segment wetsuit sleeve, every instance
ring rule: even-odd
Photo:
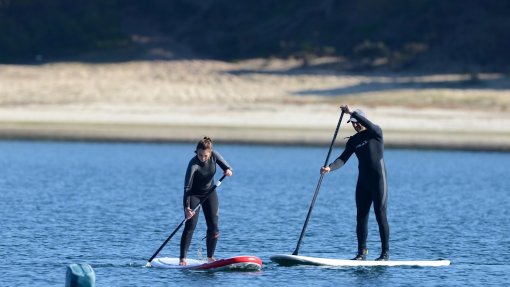
[[[382,132],[381,128],[377,125],[373,123],[365,117],[361,115],[357,112],[353,112],[352,115],[353,117],[357,119],[360,124],[364,126],[367,130],[369,132],[377,137],[383,138],[382,137]]]
[[[183,202],[184,208],[189,207],[190,207],[190,192],[192,187],[194,174],[196,170],[196,166],[190,160],[190,162],[187,169],[184,184],[184,189]]]
[[[337,160],[341,160],[345,164],[354,152],[355,151],[355,147],[352,139],[353,139],[352,137],[347,141],[346,146],[343,152],[338,158]],[[336,160],[335,161],[336,163]]]
[[[216,162],[222,169],[224,171],[229,170],[227,169],[233,170],[226,160],[221,156],[221,154],[213,150],[213,154],[216,158]]]
[[[334,161],[334,162],[329,165],[331,171],[337,170],[338,169],[342,167],[345,163],[342,159],[338,158]]]

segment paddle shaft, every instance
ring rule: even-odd
[[[147,264],[151,264],[150,263],[164,247],[169,241],[185,223],[189,218],[184,218],[181,222],[173,231],[164,242],[151,257],[148,261]],[[219,180],[217,184],[215,184],[211,190],[209,192],[203,199],[201,199],[199,203],[193,210],[194,213],[199,209],[203,202],[205,202],[213,191],[220,185],[222,181],[226,176],[227,175],[223,175]]]
[[[293,253],[293,255],[298,255],[300,246],[306,230],[312,211],[319,192],[324,175],[322,172],[316,188],[312,201],[310,205],[309,210],[304,223],[300,236],[295,249]],[[326,167],[329,161],[333,146],[337,136],[342,120],[344,113],[343,109],[342,111],[332,139],[326,159],[324,165],[324,167]]]

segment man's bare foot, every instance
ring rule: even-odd
[[[210,263],[215,261],[217,260],[213,257],[208,257],[208,262]]]
[[[182,259],[180,259],[179,264],[181,266],[186,266],[187,264],[186,259],[184,258]]]

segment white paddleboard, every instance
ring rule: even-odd
[[[156,268],[177,269],[181,269],[208,270],[212,270],[216,271],[218,270],[241,271],[259,271],[262,267],[262,263],[261,259],[255,256],[237,256],[229,258],[221,259],[209,263],[205,260],[201,260],[189,259],[186,260],[187,264],[186,266],[179,266],[179,258],[172,258],[168,257],[156,258],[151,262],[151,266]]]
[[[344,267],[359,266],[426,266],[430,267],[447,266],[452,263],[448,260],[443,260],[409,261],[378,261],[366,260],[364,261],[358,260],[338,259],[322,258],[303,256],[280,254],[269,257],[272,261],[285,266],[304,265],[327,266],[339,267],[346,266]]]

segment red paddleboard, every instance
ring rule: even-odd
[[[179,258],[172,258],[168,257],[156,258],[151,262],[151,266],[158,268],[177,269],[208,270],[215,271],[219,270],[238,271],[259,271],[262,267],[262,263],[261,259],[255,256],[237,256],[229,258],[220,259],[210,263],[204,260],[187,259],[187,266],[179,266]]]

